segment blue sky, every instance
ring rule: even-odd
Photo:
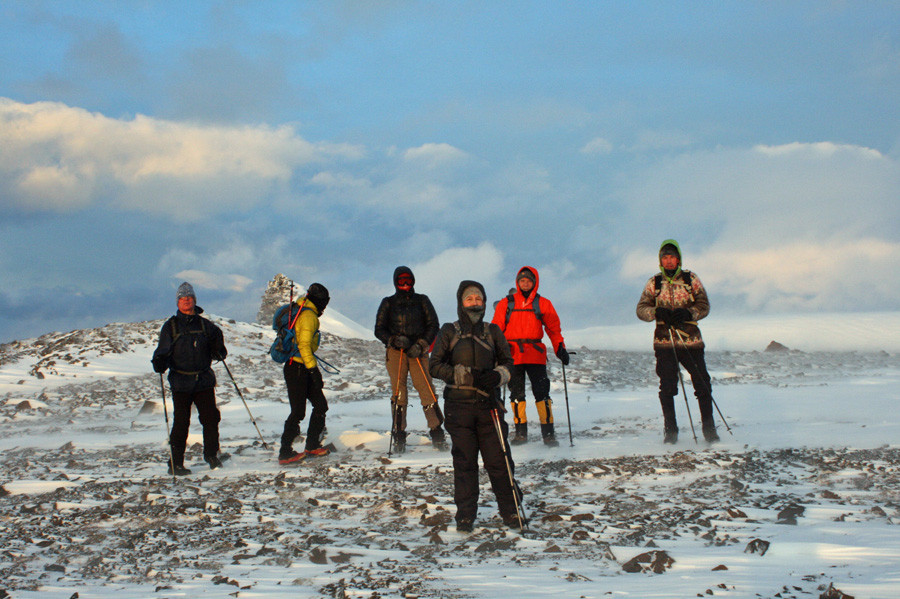
[[[5,1],[0,10],[0,341],[113,322],[159,318],[175,311],[174,289],[185,278],[196,285],[199,305],[216,314],[253,321],[266,280],[281,271],[304,285],[318,280],[331,289],[335,308],[368,327],[381,297],[390,293],[393,267],[408,264],[445,321],[454,317],[453,294],[461,278],[482,280],[491,301],[506,292],[518,267],[531,264],[541,272],[541,292],[556,303],[565,329],[632,322],[641,287],[656,268],[656,248],[668,236],[682,242],[686,267],[697,272],[709,290],[714,316],[898,310],[900,257],[900,6],[895,2],[139,2],[97,3]]]

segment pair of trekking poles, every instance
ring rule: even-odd
[[[222,363],[237,393],[243,404],[264,448],[267,450],[271,449],[265,440],[250,409],[248,404],[235,379],[226,361],[223,358]],[[161,396],[163,405],[170,459],[170,463],[174,471],[174,460],[172,452],[171,443],[170,422],[169,422],[163,373],[160,373]],[[317,361],[321,362],[326,371],[333,374],[341,372],[331,364],[317,356]]]
[[[694,373],[698,370],[696,362],[687,347],[683,339],[681,330],[668,325],[668,330],[671,343],[676,362],[676,366],[681,387],[685,401],[693,437],[695,444],[699,442],[696,434],[694,425],[691,414],[683,376],[681,371],[679,358],[675,343],[675,336],[673,331],[678,333],[678,338],[682,348],[690,360],[693,367]],[[709,392],[709,396],[729,434],[733,435],[732,430],[720,409],[712,394],[712,389],[707,387],[705,391]]]
[[[397,382],[397,388],[396,392],[391,399],[391,417],[392,421],[389,444],[388,457],[390,457],[394,448],[397,447],[397,439],[400,432],[398,421],[403,419],[399,412],[400,408],[395,401],[399,398],[401,378],[403,363],[404,349],[400,349],[400,356],[398,361]],[[424,379],[428,379],[420,358],[419,357],[411,359],[417,363],[422,373]],[[435,406],[438,401],[433,389],[429,386]]]
[[[237,393],[246,409],[250,419],[265,449],[269,450],[270,448],[263,437],[254,417],[225,360],[221,360]],[[160,373],[161,396],[163,405],[167,436],[167,444],[169,448],[170,462],[173,472],[173,480],[175,479],[174,470],[174,457],[172,452],[171,441],[170,424],[168,414],[163,373]]]

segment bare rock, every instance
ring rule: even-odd
[[[668,553],[662,550],[656,550],[637,555],[623,565],[623,570],[629,573],[651,572],[660,574],[671,568],[675,561]]]
[[[854,596],[848,595],[833,586],[833,583],[830,583],[824,593],[820,594],[819,599],[854,599]]]
[[[778,342],[773,340],[767,346],[764,351],[767,352],[783,352],[790,351],[789,348]]]
[[[771,544],[767,541],[758,538],[751,541],[745,548],[744,553],[757,553],[761,556],[766,553],[770,545]]]

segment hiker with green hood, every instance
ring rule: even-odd
[[[682,254],[678,243],[671,238],[662,243],[659,252],[660,273],[650,278],[644,288],[636,309],[638,318],[647,322],[655,321],[654,348],[656,359],[656,371],[660,379],[659,396],[664,418],[664,443],[677,443],[678,431],[673,398],[678,394],[679,364],[685,367],[690,375],[695,395],[699,403],[704,439],[711,443],[719,440],[713,415],[713,402],[710,379],[705,362],[704,345],[697,322],[708,315],[710,307],[707,294],[699,278],[691,272],[682,269]]]

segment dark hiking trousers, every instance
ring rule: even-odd
[[[676,362],[676,353],[670,348],[655,348],[656,362],[656,371],[660,380],[659,397],[665,421],[665,430],[673,430],[677,428],[674,403],[674,398],[679,391],[678,363],[684,366],[690,376],[695,395],[698,401],[702,423],[705,427],[714,425],[711,389],[711,379],[705,363],[704,349],[690,349],[682,347],[678,348]]]
[[[312,405],[313,409],[308,426],[305,449],[310,450],[318,448],[320,444],[320,438],[325,427],[325,422],[328,405],[322,389],[317,385],[312,383],[309,372],[303,364],[289,360],[284,367],[284,375],[291,411],[285,422],[281,443],[282,452],[292,447],[293,441],[300,433],[300,423],[305,417],[307,400]]]
[[[203,430],[203,453],[206,458],[217,456],[219,449],[219,437],[218,424],[222,418],[216,404],[214,387],[194,392],[183,392],[173,391],[173,423],[170,438],[170,443],[175,464],[180,466],[183,462],[189,430],[192,405],[197,407],[198,418]]]
[[[445,401],[445,427],[452,440],[452,454],[454,469],[454,501],[457,508],[456,520],[474,520],[477,514],[479,487],[478,457],[480,453],[502,516],[516,515],[515,502],[502,446],[488,404],[481,402]],[[508,427],[501,414],[499,419],[504,443],[508,453],[510,448],[507,442]],[[510,469],[515,467],[510,456]]]

